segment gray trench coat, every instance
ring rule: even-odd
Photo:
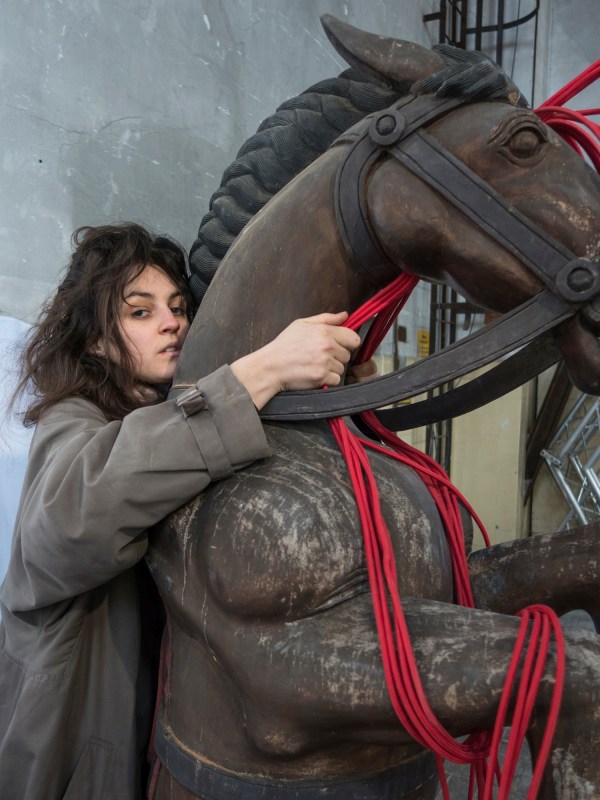
[[[139,800],[141,789],[140,769],[153,711],[152,685],[141,639],[141,619],[145,595],[139,593],[137,573],[147,548],[147,529],[204,489],[208,483],[270,453],[258,415],[246,391],[226,366],[197,383],[206,398],[206,407],[187,417],[170,401],[134,411],[121,422],[108,422],[94,405],[83,399],[62,400],[46,412],[35,431],[14,534],[10,564],[0,595],[3,622],[0,631],[0,797],[4,800]]]

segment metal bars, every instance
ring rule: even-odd
[[[506,0],[496,0],[494,13],[494,4],[490,4],[489,0],[477,0],[469,4],[469,0],[440,0],[438,11],[423,15],[424,22],[438,22],[438,42],[451,44],[464,49],[485,50],[484,34],[492,34],[495,38],[495,60],[501,67],[503,62],[504,36],[506,31],[517,27],[537,17],[541,0],[529,0],[535,5],[526,13],[520,14],[520,1],[516,18],[507,20]],[[468,25],[472,17],[474,17],[474,25]]]
[[[582,393],[577,400],[557,431],[555,436],[547,448],[540,452],[551,474],[564,496],[570,508],[559,529],[564,531],[574,525],[585,524],[600,519],[600,399]]]

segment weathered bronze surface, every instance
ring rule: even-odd
[[[359,778],[410,760],[422,750],[401,727],[388,700],[367,580],[361,534],[347,471],[325,422],[266,425],[274,456],[218,484],[171,516],[153,535],[149,561],[171,619],[170,667],[161,724],[199,764],[208,763],[257,785],[263,779],[282,784],[270,797],[287,798],[295,785]],[[398,565],[399,589],[427,697],[438,718],[456,735],[492,726],[520,620],[511,615],[524,605],[542,601],[561,613],[581,607],[600,621],[598,526],[510,543],[473,553],[471,563],[477,611],[455,606],[449,555],[439,516],[424,484],[409,470],[374,454],[372,461]],[[266,206],[241,233],[219,269],[193,325],[180,362],[176,382],[188,383],[270,340],[292,319],[326,310],[354,309],[374,291],[366,277],[349,265],[334,219],[332,182],[343,147],[324,154]],[[464,105],[430,126],[428,132],[493,186],[512,205],[580,257],[596,260],[600,254],[600,183],[584,162],[530,112],[503,101]],[[365,200],[376,237],[396,267],[435,281],[447,281],[480,306],[508,311],[540,291],[540,281],[509,253],[393,159],[381,161],[370,175]],[[562,710],[540,798],[582,800],[600,797],[600,637],[590,632],[567,633],[567,676]],[[400,85],[410,63],[411,81],[443,68],[438,56],[419,47],[341,28],[334,34],[352,60]],[[600,392],[600,351],[591,323],[577,316],[562,326],[557,337],[574,379],[588,391]],[[549,662],[528,736],[534,755],[543,733],[552,685],[552,666]],[[155,797],[187,800],[193,796],[162,770]],[[436,792],[433,780],[403,797],[424,800]]]

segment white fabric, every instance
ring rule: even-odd
[[[0,315],[0,350],[2,354],[0,374],[0,583],[4,577],[8,562],[13,529],[24,475],[26,469],[29,446],[33,430],[24,428],[20,421],[13,416],[7,417],[7,406],[16,385],[18,364],[18,349],[24,335],[30,326],[26,323],[11,317]]]

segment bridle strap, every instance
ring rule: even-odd
[[[425,131],[420,130],[390,151],[402,164],[448,200],[480,228],[516,257],[553,292],[567,301],[582,304],[590,300],[600,292],[600,265],[585,258],[578,258],[567,248],[547,234],[513,206],[509,206],[501,195]]]
[[[451,419],[465,414],[491,402],[527,382],[555,364],[562,357],[551,333],[547,333],[535,340],[512,356],[503,360],[488,371],[455,388],[449,389],[438,395],[427,399],[374,411],[375,415],[388,430],[400,431],[434,423],[442,419]]]
[[[600,264],[576,256],[506,202],[503,197],[420,127],[446,114],[462,102],[423,96],[402,101],[391,108],[363,120],[341,137],[339,142],[355,141],[339,166],[336,181],[335,207],[341,237],[354,264],[376,286],[389,279],[390,265],[397,267],[386,254],[371,229],[366,206],[366,182],[376,160],[385,152],[393,156],[450,202],[516,257],[545,284],[546,288],[517,308],[490,325],[417,363],[368,383],[321,390],[280,393],[260,411],[263,419],[284,421],[318,419],[353,414],[409,399],[482,367],[533,341],[573,315],[600,292]],[[545,360],[528,364],[528,376],[509,377],[511,368],[521,366],[509,360],[502,370],[503,386],[493,382],[498,376],[492,369],[478,381],[482,396],[500,396],[554,363],[558,354],[546,352]],[[411,417],[416,425],[448,417],[448,403],[416,404]],[[472,396],[463,402],[470,409],[489,401],[483,400],[474,406]],[[458,390],[448,399],[455,403],[460,394]],[[401,419],[399,413],[387,418]]]
[[[371,381],[321,390],[310,390],[279,393],[260,412],[262,418],[275,421],[312,420],[354,414],[409,399],[482,367],[494,360],[502,357],[534,340],[574,313],[572,307],[546,289],[512,311],[460,341],[409,366]]]
[[[371,228],[364,189],[373,166],[400,136],[406,137],[416,132],[419,128],[440,118],[461,105],[463,101],[455,98],[445,99],[422,96],[414,97],[408,96],[385,111],[369,115],[344,133],[333,143],[332,147],[352,143],[351,147],[341,161],[336,172],[334,202],[337,225],[349,260],[368,280],[376,289],[382,288],[389,280],[390,269],[397,270],[398,266],[385,252]],[[385,130],[389,127],[393,134],[380,133],[379,129]]]

